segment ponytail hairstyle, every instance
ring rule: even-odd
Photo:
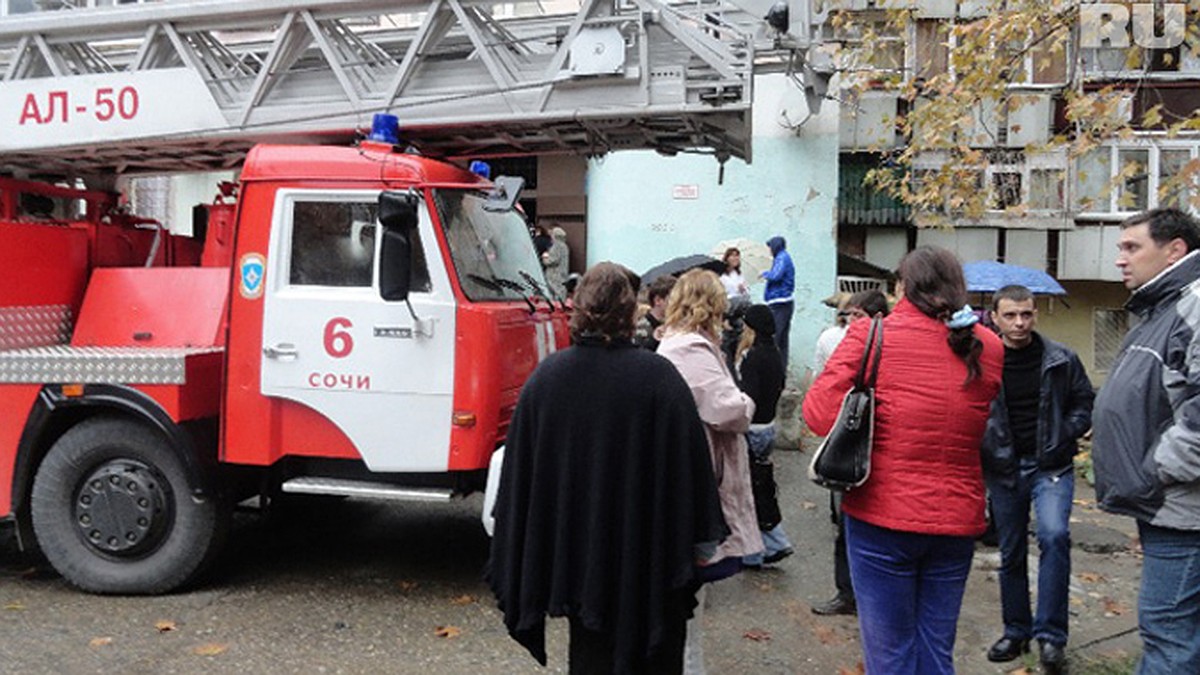
[[[943,248],[930,246],[921,246],[908,253],[900,262],[898,275],[903,284],[905,298],[926,315],[946,323],[950,330],[946,340],[953,353],[963,360],[967,368],[967,376],[964,385],[982,375],[979,361],[983,346],[982,342],[975,336],[973,316],[967,303],[967,290],[961,264],[953,253]]]

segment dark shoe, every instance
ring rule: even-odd
[[[813,606],[811,609],[812,613],[823,616],[842,615],[857,615],[856,601],[852,595],[839,594],[831,600],[821,604]]]
[[[763,557],[763,564],[774,564],[794,554],[794,550],[790,547],[773,552]]]
[[[1039,641],[1040,649],[1040,661],[1043,667],[1044,672],[1053,674],[1062,673],[1066,670],[1067,659],[1063,646],[1050,643],[1046,641]]]
[[[1014,660],[1020,656],[1030,651],[1028,640],[1003,637],[994,644],[989,650],[987,654],[988,660],[992,662],[1006,662]]]

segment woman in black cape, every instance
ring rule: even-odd
[[[570,624],[570,673],[681,673],[685,623],[694,607],[696,560],[705,558],[729,532],[721,512],[705,433],[688,388],[670,361],[632,345],[637,277],[620,265],[600,263],[586,273],[577,287],[571,324],[574,346],[547,357],[525,385],[511,423],[495,510],[495,531],[487,575],[510,634],[545,665],[545,616],[567,616]]]

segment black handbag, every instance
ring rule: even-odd
[[[852,387],[845,395],[837,418],[831,430],[816,450],[809,465],[809,478],[818,484],[831,490],[846,491],[864,484],[869,477],[874,426],[875,387],[883,341],[882,317],[874,317],[870,327],[861,362]]]

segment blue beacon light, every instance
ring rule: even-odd
[[[395,145],[399,143],[399,121],[397,116],[383,113],[376,113],[373,117],[372,128],[367,140]]]
[[[485,179],[490,179],[491,169],[490,165],[486,162],[481,160],[472,160],[469,166],[469,170]]]

